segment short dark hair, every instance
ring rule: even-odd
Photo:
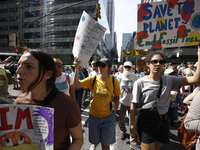
[[[164,54],[158,51],[151,51],[148,55],[145,60],[146,62],[150,63],[151,59],[154,55],[160,55],[163,59],[164,61],[165,59],[165,58]]]
[[[27,51],[24,53],[29,53],[38,60],[39,64],[39,74],[38,78],[35,83],[32,84],[29,88],[30,89],[26,89],[29,91],[39,84],[43,78],[44,77],[44,73],[48,71],[52,71],[52,76],[51,78],[47,80],[47,86],[46,84],[47,89],[54,88],[56,88],[55,84],[56,74],[56,67],[52,57],[48,54],[37,49],[31,49]]]

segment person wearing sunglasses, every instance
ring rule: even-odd
[[[130,114],[131,126],[130,124],[131,136],[136,140],[140,140],[141,144],[141,149],[144,150],[150,149],[152,150],[156,150],[160,149],[162,145],[169,142],[169,118],[167,113],[170,103],[170,91],[180,89],[181,86],[192,84],[196,83],[200,81],[200,65],[197,66],[197,70],[193,76],[188,77],[166,76],[161,76],[162,71],[166,61],[164,55],[157,51],[149,53],[146,59],[146,63],[150,70],[150,74],[139,79],[134,83],[133,92],[133,98],[131,102]],[[140,109],[137,120],[137,131],[136,128],[135,120],[136,112],[136,108],[140,105]],[[200,48],[198,45],[198,63],[200,60]]]
[[[90,103],[89,120],[88,125],[89,123],[89,140],[92,145],[89,150],[94,150],[99,143],[101,143],[102,149],[103,150],[107,150],[111,147],[108,145],[115,143],[116,141],[115,132],[116,116],[115,116],[119,103],[119,95],[121,94],[118,80],[110,75],[111,74],[111,70],[112,64],[109,58],[102,58],[101,60],[96,62],[96,66],[97,66],[99,71],[99,75],[95,76],[91,76],[86,78],[82,80],[79,80],[78,75],[78,70],[80,62],[79,62],[77,58],[75,58],[74,63],[75,67],[74,86],[77,87],[81,87],[90,88],[93,92],[93,98]],[[114,112],[111,108],[111,102],[113,101],[113,95],[114,97],[115,109]]]

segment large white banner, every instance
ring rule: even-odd
[[[138,7],[138,13],[137,36],[137,49],[153,49],[169,47],[189,46],[193,45],[197,45],[200,41],[200,0],[168,0],[166,1],[149,3],[139,4]]]
[[[74,38],[73,53],[74,57],[78,57],[78,60],[82,62],[79,64],[83,67],[85,67],[88,63],[88,62],[95,50],[97,46],[100,41],[106,30],[106,29],[91,17],[84,11],[81,17],[76,33],[75,40]]]
[[[21,105],[5,104],[1,104],[0,107],[0,150],[53,150],[53,137],[54,117],[54,109],[50,108],[32,105]]]

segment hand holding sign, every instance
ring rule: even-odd
[[[79,69],[80,61],[79,62],[77,57],[76,56],[73,63],[76,69],[78,70]]]
[[[73,50],[73,56],[79,58],[80,64],[82,67],[86,67],[86,64],[87,66],[89,60],[94,52],[104,33],[106,30],[106,28],[105,28],[98,23],[84,11],[81,17],[74,41]]]

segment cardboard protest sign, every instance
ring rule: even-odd
[[[144,3],[138,5],[138,13],[137,36],[137,49],[153,49],[171,47],[187,46],[196,45],[200,42],[200,0],[168,0],[166,1],[157,2],[151,3]]]
[[[74,38],[73,53],[74,57],[78,57],[78,60],[82,62],[79,64],[83,67],[85,67],[88,63],[88,62],[95,50],[103,35],[106,30],[103,26],[98,23],[84,11],[81,17],[76,33],[75,40]]]
[[[1,104],[0,107],[0,149],[3,150],[53,150],[53,134],[54,114],[54,109],[45,107],[30,105],[21,105],[5,104]]]
[[[192,93],[195,88],[196,88],[194,84],[191,85],[183,86],[180,88],[181,98],[183,99],[187,97],[188,95]]]

